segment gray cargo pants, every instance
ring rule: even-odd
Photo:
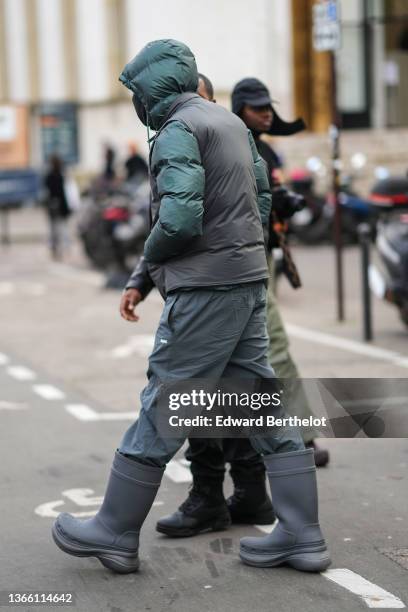
[[[163,466],[170,460],[183,444],[185,437],[163,438],[156,429],[154,416],[163,381],[187,380],[191,378],[211,379],[230,378],[271,378],[275,376],[267,357],[269,340],[266,329],[266,287],[262,281],[233,287],[227,290],[203,289],[173,292],[167,297],[156,334],[154,347],[149,359],[148,383],[141,394],[141,409],[138,420],[126,431],[119,449],[121,453],[152,465]],[[251,438],[251,442],[256,450],[263,455],[275,452],[286,452],[304,449],[304,445],[299,430],[291,427],[274,427],[272,435]]]

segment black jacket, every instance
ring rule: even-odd
[[[45,206],[51,218],[67,218],[70,214],[70,210],[66,198],[64,187],[64,177],[61,172],[50,171],[46,176],[44,180],[44,184],[47,192],[47,196],[45,202]]]

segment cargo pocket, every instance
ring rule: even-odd
[[[166,313],[166,324],[171,333],[174,333],[175,329],[174,328],[174,312],[176,304],[179,300],[180,296],[180,292],[175,294],[170,297],[172,298],[167,298],[166,303],[167,312]],[[167,309],[167,300],[169,300],[168,307]]]

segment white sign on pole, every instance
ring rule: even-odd
[[[16,113],[15,109],[11,106],[0,106],[0,141],[11,141],[15,139],[16,135]]]
[[[337,0],[323,0],[313,5],[313,46],[316,51],[332,51],[340,48],[341,36],[339,13],[339,4]]]

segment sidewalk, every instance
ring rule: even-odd
[[[44,242],[47,238],[47,220],[45,211],[39,206],[30,206],[28,207],[18,208],[7,211],[7,218],[10,242],[13,243],[35,243]],[[0,206],[0,215],[4,214]]]

